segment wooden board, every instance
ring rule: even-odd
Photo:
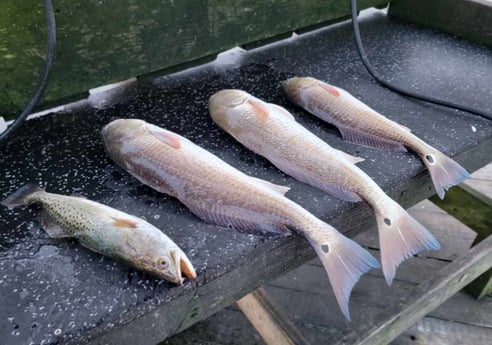
[[[489,237],[473,248],[463,257],[449,264],[433,277],[420,285],[412,293],[412,297],[405,301],[396,313],[391,314],[383,323],[367,323],[365,329],[358,329],[351,334],[343,338],[338,344],[355,344],[359,345],[382,344],[386,344],[390,342],[409,327],[428,313],[432,311],[457,292],[491,267],[492,263],[492,237]]]
[[[393,345],[461,345],[465,344],[482,345],[489,345],[492,338],[492,328],[473,326],[430,317],[425,317],[408,329],[402,335],[390,343]]]
[[[492,206],[492,163],[478,170],[472,174],[472,178],[463,182],[460,187],[468,192],[478,199],[491,206]]]
[[[275,345],[279,344],[286,345],[310,345],[307,341],[286,316],[280,305],[274,305],[264,288],[260,288],[238,300],[236,303],[239,308],[245,315],[257,331],[268,345]]]
[[[238,1],[152,0],[90,0],[78,2],[67,0],[55,0],[54,5],[57,24],[57,44],[55,64],[41,105],[57,105],[61,102],[86,97],[89,89],[158,71],[175,71],[213,59],[217,53],[233,47],[290,35],[294,30],[317,25],[345,17],[350,11],[346,0],[308,1],[283,0],[272,2],[242,0]],[[41,71],[45,49],[44,15],[41,1],[19,0],[3,0],[0,16],[0,114],[8,119],[18,114],[32,93]],[[388,2],[384,0],[359,0],[360,9]]]

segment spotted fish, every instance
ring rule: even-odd
[[[41,224],[44,230],[53,238],[61,238],[70,237],[75,238],[84,246],[96,252],[113,258],[158,277],[182,285],[183,279],[182,274],[191,279],[196,278],[196,273],[191,263],[183,251],[167,236],[157,228],[140,218],[132,216],[110,207],[84,198],[48,193],[34,184],[26,184],[0,203],[8,207],[33,204],[38,204],[42,206],[41,217]]]
[[[141,120],[131,119],[119,119],[107,124],[101,132],[108,155],[120,166],[148,186],[177,198],[196,215],[209,223],[253,233],[289,235],[292,230],[305,236],[321,259],[335,293],[339,305],[345,316],[349,318],[348,301],[352,288],[362,274],[372,268],[379,267],[378,262],[364,249],[329,225],[320,220],[300,206],[284,196],[289,188],[277,185],[246,175],[184,137]]]
[[[211,97],[209,101],[209,109],[212,119],[222,128],[245,146],[268,159],[281,170],[297,179],[327,192],[343,200],[355,202],[363,199],[374,209],[378,226],[383,270],[388,284],[392,282],[398,265],[404,260],[425,249],[439,249],[439,244],[429,231],[415,220],[399,205],[385,194],[374,181],[353,163],[361,160],[333,148],[298,123],[287,110],[274,104],[267,103],[241,90],[222,90]]]
[[[406,146],[414,151],[420,156],[430,173],[438,196],[443,200],[446,190],[470,177],[469,173],[456,162],[441,152],[426,143],[411,133],[410,129],[395,122],[378,113],[342,89],[309,77],[301,78],[296,77],[289,79],[283,83],[283,88],[287,96],[291,101],[320,118],[336,126],[340,131],[344,139],[357,144],[379,148],[406,151]]]

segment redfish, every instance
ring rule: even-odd
[[[114,258],[140,270],[145,271],[157,277],[179,284],[183,282],[182,274],[191,279],[196,278],[195,270],[186,255],[170,238],[157,228],[140,218],[135,217],[110,207],[84,198],[48,193],[34,184],[26,184],[0,203],[8,207],[14,207],[22,205],[37,204],[42,205],[41,218],[41,225],[51,238],[75,238],[84,246],[98,253]]]
[[[353,163],[361,160],[356,157],[350,156],[332,147],[299,124],[287,110],[277,105],[265,102],[241,90],[222,90],[209,98],[209,111],[212,118],[219,126],[248,148],[269,160],[281,170],[299,180],[329,193],[341,199],[354,202],[364,200],[374,209],[378,226],[383,270],[387,283],[391,284],[397,267],[402,261],[425,249],[439,249],[439,244],[429,231],[415,220],[399,205],[385,194],[373,180]]]
[[[320,220],[297,204],[283,195],[290,189],[248,176],[184,137],[141,120],[129,119],[120,119],[107,124],[101,132],[108,155],[120,166],[143,183],[159,191],[177,198],[194,214],[209,223],[252,233],[288,235],[295,231],[305,236],[320,258],[327,273],[339,305],[345,317],[349,319],[348,302],[351,290],[361,275],[370,269],[379,266],[377,260],[364,249],[329,225]]]
[[[429,171],[438,196],[443,200],[446,190],[470,177],[469,173],[456,162],[441,152],[426,143],[411,133],[410,129],[395,122],[378,113],[343,89],[328,84],[310,77],[300,78],[296,77],[289,79],[283,83],[283,88],[288,98],[294,103],[323,120],[332,124],[338,128],[345,140],[362,145],[385,149],[405,151],[407,147],[414,151],[419,155]]]

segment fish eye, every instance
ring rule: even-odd
[[[160,268],[165,269],[169,266],[169,265],[168,261],[164,258],[159,258],[158,263]]]

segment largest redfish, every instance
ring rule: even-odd
[[[218,125],[247,147],[268,159],[281,170],[299,180],[305,182],[347,201],[359,201],[363,198],[374,209],[378,226],[383,270],[387,283],[391,284],[397,267],[403,260],[424,249],[439,249],[439,244],[431,233],[416,221],[399,205],[385,194],[373,180],[354,164],[357,159],[333,148],[298,123],[288,111],[273,104],[264,102],[241,90],[222,90],[211,97],[209,101],[209,110],[212,118]]]
[[[349,319],[348,300],[353,286],[358,280],[360,276],[371,268],[379,266],[376,260],[364,249],[284,196],[288,188],[272,184],[249,176],[229,165],[214,155],[181,136],[140,120],[121,119],[116,120],[105,126],[102,132],[103,139],[107,152],[114,161],[146,185],[177,198],[199,217],[211,223],[252,232],[289,234],[291,229],[304,235],[313,247],[323,264],[335,293],[339,305],[345,316]]]
[[[363,103],[341,88],[330,85],[310,77],[300,78],[295,77],[283,82],[284,91],[290,100],[318,117],[336,126],[340,131],[344,139],[362,145],[398,150],[403,150],[407,147],[418,153],[429,171],[438,196],[443,200],[446,190],[450,187],[456,185],[470,177],[469,173],[456,162],[411,133],[409,129],[383,116]]]

